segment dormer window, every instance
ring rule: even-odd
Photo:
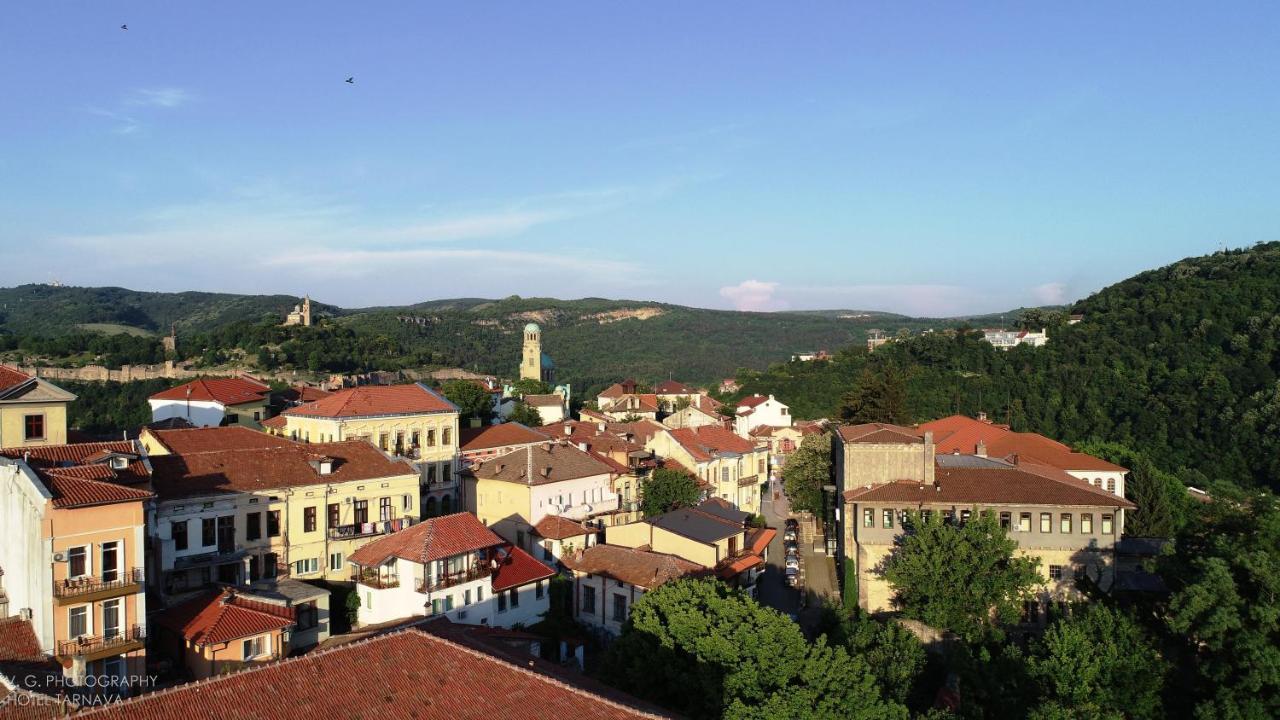
[[[129,463],[129,459],[121,456],[113,456],[110,460],[110,467],[116,470],[122,470],[127,468]]]

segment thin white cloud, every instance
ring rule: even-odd
[[[720,287],[719,294],[730,301],[735,309],[746,311],[772,311],[785,309],[788,305],[774,297],[780,283],[749,279],[732,286]]]
[[[132,106],[168,108],[175,108],[186,104],[193,99],[193,95],[184,89],[175,87],[164,87],[160,88],[142,88],[132,91],[123,103]]]

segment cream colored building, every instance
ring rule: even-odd
[[[765,480],[768,476],[768,450],[719,426],[704,426],[689,428],[666,429],[653,435],[644,446],[660,458],[673,460],[694,472],[706,489],[706,496],[721,499],[748,513],[758,514]]]
[[[391,458],[365,442],[356,440],[307,444],[290,442],[274,447],[238,446],[232,437],[221,448],[207,447],[152,457],[153,485],[158,496],[149,525],[156,551],[155,576],[160,594],[170,602],[218,583],[235,585],[284,576],[305,580],[348,580],[347,557],[366,542],[419,522],[419,473],[406,461]],[[186,437],[181,442],[194,447],[199,443]],[[171,433],[219,432],[208,430],[167,432]]]
[[[42,379],[28,375],[8,366],[0,365],[0,448],[13,447],[34,447],[46,445],[61,445],[67,443],[67,406],[76,396]]]
[[[0,594],[5,595],[10,613],[28,616],[42,651],[59,661],[66,676],[78,683],[125,682],[146,672],[147,609],[144,505],[153,495],[146,489],[147,467],[130,441],[27,448],[0,452],[0,521],[5,541],[0,543]]]
[[[402,385],[368,385],[338,391],[324,398],[286,410],[279,417],[284,419],[268,423],[268,431],[305,443],[333,442],[358,439],[369,443],[385,452],[410,460],[419,470],[421,487],[419,504],[424,517],[450,513],[460,507],[459,460],[459,409],[436,391],[422,383]]]
[[[952,522],[965,522],[976,512],[991,512],[1018,543],[1020,553],[1038,559],[1044,579],[1036,601],[1027,605],[1027,621],[1040,622],[1046,604],[1083,599],[1074,588],[1075,578],[1087,576],[1107,591],[1114,579],[1114,546],[1120,535],[1119,513],[1132,504],[1061,471],[972,455],[935,454],[931,433],[889,425],[874,424],[839,428],[837,434],[837,484],[842,500],[840,519],[840,556],[854,562],[858,580],[858,604],[870,613],[893,610],[893,590],[883,576],[881,564],[895,546],[908,513],[918,511],[937,513]]]
[[[528,323],[524,328],[523,334],[522,355],[520,370],[520,378],[538,380],[549,385],[555,384],[555,366],[550,357],[542,351],[541,328],[535,323]]]
[[[569,443],[561,441],[521,449],[487,461],[472,470],[465,480],[467,502],[481,522],[518,547],[527,551],[533,548],[534,527],[545,517],[553,515],[577,521],[589,520],[595,515],[611,512],[618,508],[618,498],[613,489],[614,470],[611,465]]]
[[[238,425],[258,429],[269,414],[270,389],[268,385],[248,376],[226,378],[201,378],[154,394],[147,400],[151,408],[153,422],[175,419],[181,419],[196,427],[215,427],[225,425]]]

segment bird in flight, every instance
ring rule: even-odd
[[[121,31],[122,30],[128,30],[128,28],[127,24],[124,24],[120,26]]]
[[[354,84],[354,77],[349,77],[344,81],[349,84]]]

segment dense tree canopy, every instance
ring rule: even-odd
[[[641,508],[645,517],[653,517],[680,507],[687,507],[697,504],[700,494],[696,479],[687,473],[668,468],[659,468],[651,473],[641,486],[642,503]]]
[[[538,411],[534,408],[521,401],[517,401],[513,405],[512,411],[507,420],[511,422],[515,422],[523,424],[529,427],[540,427],[543,423],[542,418]]]
[[[463,380],[453,380],[443,383],[441,390],[442,394],[460,408],[460,418],[464,424],[469,417],[479,420],[481,424],[488,424],[494,415],[493,395],[475,383]]]
[[[788,458],[782,472],[783,485],[792,509],[801,512],[809,512],[821,517],[823,510],[823,486],[831,483],[831,453],[832,441],[830,435],[823,433],[806,436],[799,447]]]
[[[603,675],[618,687],[694,718],[743,718],[854,719],[907,718],[905,706],[885,699],[867,662],[846,652],[844,648],[806,641],[797,624],[716,580],[681,580],[665,584],[645,594],[634,606],[621,636],[608,648]]]
[[[946,522],[939,514],[912,513],[907,521],[908,532],[886,559],[882,571],[895,593],[895,598],[904,615],[953,632],[971,642],[1002,637],[1001,625],[1016,621],[1021,614],[1022,602],[1041,581],[1037,559],[1016,555],[1017,542],[1009,536],[990,512],[975,512],[969,521],[961,523]]]

